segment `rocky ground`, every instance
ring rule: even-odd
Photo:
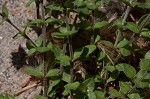
[[[40,93],[41,87],[36,85],[34,87],[30,88],[28,88],[28,86],[32,86],[34,83],[35,82],[30,82],[30,77],[23,72],[22,69],[25,65],[26,66],[25,56],[27,51],[26,48],[25,44],[25,40],[22,38],[15,40],[14,41],[13,37],[18,31],[8,23],[6,22],[4,22],[0,27],[0,94],[7,93],[16,94],[16,99],[24,99],[24,97],[27,97],[27,99],[33,99],[33,98],[35,95]],[[35,6],[33,3],[30,7],[26,8],[25,5],[29,0],[0,0],[0,10],[1,12],[2,5],[5,3],[9,11],[9,17],[12,22],[20,29],[26,24],[28,19],[34,19],[36,14],[35,13]],[[30,83],[26,86],[22,84],[26,82]],[[22,91],[24,87],[26,88],[27,86],[27,90],[20,92],[18,91]],[[0,18],[0,22],[2,20],[1,16]]]

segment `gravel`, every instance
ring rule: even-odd
[[[20,86],[20,82],[28,76],[28,75],[23,72],[22,69],[26,64],[25,63],[24,57],[25,57],[27,50],[25,44],[25,40],[21,38],[16,40],[13,39],[13,37],[18,31],[12,27],[9,23],[5,22],[0,26],[0,94],[8,93],[13,94],[18,90],[23,88]],[[35,6],[33,3],[30,7],[26,8],[25,5],[29,0],[0,0],[0,10],[1,12],[2,5],[5,3],[9,11],[9,17],[12,22],[19,28],[22,29],[22,27],[26,24],[28,19],[34,19],[35,17]],[[16,99],[24,99],[24,97],[27,97],[27,99],[33,99],[35,95],[40,93],[41,88],[39,85],[38,87],[32,88],[24,92],[17,96],[16,95]],[[0,18],[0,22],[2,19],[3,18]]]

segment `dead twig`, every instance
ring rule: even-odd
[[[39,82],[35,83],[26,87],[23,88],[15,92],[14,95],[17,96],[24,92],[25,91],[26,91],[32,88],[37,86],[39,83],[37,83]]]

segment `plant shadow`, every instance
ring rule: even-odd
[[[24,66],[25,65],[27,65],[26,60],[27,53],[25,51],[21,45],[19,45],[18,50],[17,52],[12,52],[11,54],[12,58],[11,56],[12,64],[17,70],[18,70]]]

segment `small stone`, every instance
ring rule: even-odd
[[[2,40],[4,38],[0,36],[0,40]]]

